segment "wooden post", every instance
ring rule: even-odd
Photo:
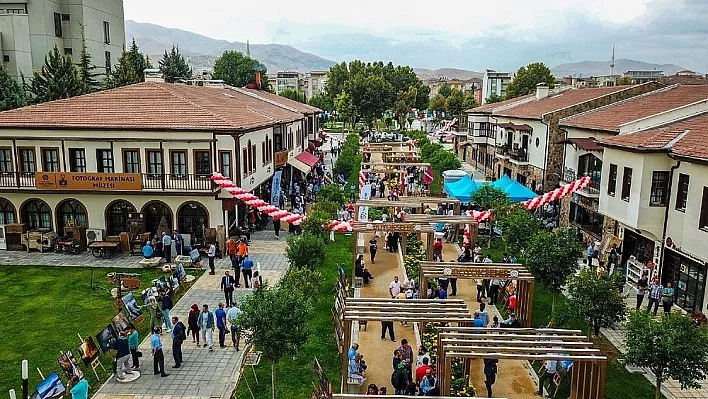
[[[358,235],[360,234],[355,231],[352,233],[353,241],[353,254],[354,260],[352,266],[352,279],[353,287],[355,287],[356,275],[356,261],[358,257],[357,249],[358,245]]]
[[[407,256],[406,255],[407,239],[407,233],[403,232],[401,232],[401,238],[402,236],[401,243],[401,252],[403,257]]]
[[[419,267],[418,277],[419,281],[418,282],[420,288],[419,295],[420,293],[420,298],[425,299],[427,299],[427,281],[424,282],[425,279],[423,271],[421,267]],[[421,336],[423,334],[422,330],[421,332]],[[421,323],[421,327],[422,329],[422,325]]]
[[[534,298],[534,294],[535,280],[530,280],[528,281],[527,292],[527,297],[528,295],[527,302],[526,311],[527,311],[529,322],[529,327],[531,327],[531,320],[532,310]]]
[[[451,377],[450,373],[451,369],[451,361],[452,359],[446,356],[445,357],[445,368],[444,372],[445,378],[443,387],[443,391],[441,394],[445,396],[449,396],[450,394],[450,389]]]
[[[431,232],[427,233],[427,247],[426,249],[427,261],[433,261],[433,251],[435,238],[434,237],[434,232]]]

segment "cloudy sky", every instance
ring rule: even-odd
[[[613,43],[617,48],[617,58],[628,58],[657,63],[672,63],[708,73],[708,0],[507,0],[503,2],[456,0],[437,2],[414,0],[362,0],[344,3],[320,0],[281,1],[273,0],[267,2],[249,1],[201,0],[197,2],[184,0],[124,0],[125,18],[190,31],[215,38],[236,41],[287,44],[332,60],[359,58],[367,60],[386,59],[422,67],[456,67],[479,70],[486,67],[506,69],[538,59],[553,65],[572,61],[609,59]]]

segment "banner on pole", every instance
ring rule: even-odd
[[[280,202],[281,180],[282,175],[282,171],[276,171],[273,176],[272,179],[271,196],[271,200],[270,205],[279,207],[281,206]]]
[[[365,184],[362,188],[360,194],[360,200],[371,200],[371,193],[372,189],[371,184]],[[359,221],[368,221],[368,206],[359,207],[359,213],[357,219]]]

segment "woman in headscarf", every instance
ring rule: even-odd
[[[191,331],[193,342],[199,346],[199,342],[200,336],[199,332],[200,330],[198,323],[199,311],[199,307],[195,302],[191,307],[188,318],[188,326],[187,335]]]

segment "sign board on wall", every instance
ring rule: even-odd
[[[115,173],[92,173],[58,172],[35,172],[35,184],[37,189],[62,190],[113,191],[142,191],[142,176],[139,174]]]
[[[275,167],[285,166],[287,164],[289,156],[289,152],[287,150],[283,151],[277,152],[275,154]]]

